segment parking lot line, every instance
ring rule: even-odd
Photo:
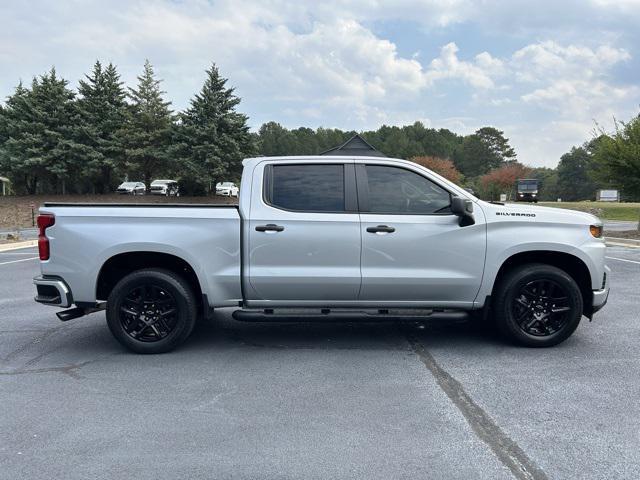
[[[631,260],[614,257],[606,256],[607,259],[612,259],[624,262],[632,263],[636,264],[640,264],[640,261]]]
[[[37,259],[40,257],[31,257],[29,258],[16,260],[5,262],[0,263],[0,265],[4,265],[21,262]]]
[[[36,252],[0,252],[0,256],[23,255],[32,255]]]

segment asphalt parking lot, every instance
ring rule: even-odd
[[[63,324],[56,319],[55,309],[34,304],[31,278],[39,272],[34,248],[0,253],[0,479],[87,478],[381,478],[533,478],[640,478],[640,249],[608,248],[612,288],[608,306],[590,323],[586,318],[568,342],[551,349],[527,349],[510,346],[465,319],[454,321],[435,318],[412,324],[246,324],[233,321],[228,315],[200,325],[187,345],[167,355],[141,356],[125,352],[108,333],[103,312]]]

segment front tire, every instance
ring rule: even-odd
[[[583,299],[580,289],[573,278],[564,271],[550,265],[542,264],[528,264],[516,268],[507,273],[498,284],[494,296],[494,312],[498,329],[509,339],[518,344],[529,347],[549,347],[559,344],[573,334],[582,318],[583,308]]]
[[[186,340],[193,330],[197,316],[196,300],[193,291],[182,277],[170,271],[158,269],[146,269],[136,271],[126,276],[118,282],[108,297],[106,315],[109,328],[113,335],[123,346],[136,353],[153,354],[171,351]]]

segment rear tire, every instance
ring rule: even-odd
[[[186,340],[193,330],[197,316],[197,305],[193,291],[182,277],[170,271],[158,269],[146,269],[133,272],[118,282],[108,297],[106,313],[107,323],[112,334],[124,346],[135,353],[153,354],[171,351]]]
[[[496,324],[501,333],[515,343],[529,347],[549,347],[559,344],[572,335],[581,321],[583,310],[583,299],[580,289],[572,277],[562,270],[547,264],[527,264],[515,268],[507,273],[499,282],[493,296],[494,302],[492,310],[495,315]]]

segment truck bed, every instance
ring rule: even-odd
[[[240,254],[241,222],[237,205],[201,204],[79,203],[62,203],[48,202],[41,207],[40,213],[55,214],[55,224],[46,231],[50,240],[51,258],[47,261],[42,262],[42,275],[64,278],[73,293],[73,302],[92,303],[104,299],[97,296],[98,285],[102,268],[109,261],[120,255],[128,255],[127,259],[135,261],[136,255],[156,254],[176,257],[187,262],[196,274],[204,293],[214,305],[235,305],[241,300],[240,275],[241,267]]]

